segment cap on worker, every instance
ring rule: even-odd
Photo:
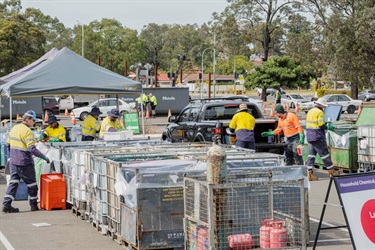
[[[276,113],[280,113],[284,114],[285,112],[285,110],[282,105],[277,105],[274,109],[274,110]]]
[[[239,105],[239,109],[235,112],[238,112],[248,110],[247,104],[243,103]]]
[[[48,119],[47,123],[50,124],[54,122],[60,121],[60,119],[57,119],[55,115],[51,114],[49,116],[48,114]]]
[[[98,115],[102,114],[102,113],[99,108],[95,107],[93,107],[90,112],[91,115]]]
[[[24,118],[25,116],[27,117],[31,117],[34,121],[38,121],[38,118],[36,116],[36,112],[32,110],[29,110],[24,113]]]
[[[322,98],[320,98],[314,103],[320,105],[324,107],[327,107],[328,106],[327,103],[326,99]]]
[[[108,111],[107,114],[108,116],[115,117],[120,117],[121,115],[118,109],[111,109],[111,111]]]

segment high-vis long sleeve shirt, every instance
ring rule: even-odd
[[[308,142],[312,142],[320,140],[325,140],[325,131],[326,127],[325,122],[325,118],[323,110],[319,108],[315,107],[308,112],[306,118],[306,138]]]
[[[100,138],[104,138],[104,132],[114,132],[118,131],[121,127],[121,125],[118,119],[117,118],[114,122],[108,117],[106,117],[102,122],[99,135]]]
[[[88,115],[83,122],[81,126],[82,126],[82,135],[85,136],[90,136],[95,137],[96,133],[99,132],[100,128],[100,126],[99,121],[92,116],[93,115]]]
[[[66,142],[66,131],[64,127],[59,124],[57,128],[53,128],[50,126],[47,127],[43,133],[50,140],[59,140],[63,142]]]
[[[10,151],[10,160],[13,165],[20,166],[24,166],[34,164],[32,157],[32,155],[44,159],[45,157],[35,146],[35,138],[33,133],[27,125],[22,123],[14,126],[11,130],[7,141]]]
[[[236,133],[236,140],[245,141],[253,141],[254,139],[254,135],[255,119],[252,115],[245,111],[241,111],[234,115],[229,125],[230,130],[231,129],[235,129]]]
[[[274,131],[274,135],[279,134],[283,132],[285,137],[291,137],[301,133],[303,133],[303,131],[302,127],[298,118],[294,113],[289,113],[288,111],[285,118],[279,118],[278,122],[278,126]]]

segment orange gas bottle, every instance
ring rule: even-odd
[[[272,228],[272,224],[273,220],[269,218],[262,218],[261,221],[262,222],[262,226],[260,229],[260,248],[270,248],[270,231]]]
[[[234,250],[247,250],[252,248],[253,244],[253,239],[251,235],[249,234],[235,234],[237,235],[232,235],[228,236],[228,243],[229,249]]]
[[[286,247],[287,245],[287,238],[286,229],[284,228],[285,224],[285,221],[274,221],[272,224],[273,226],[271,230],[270,231],[270,247],[273,248],[279,248]]]
[[[66,209],[66,183],[61,174],[56,173],[52,174],[40,174],[40,207],[46,210],[50,210],[58,208],[63,210]]]

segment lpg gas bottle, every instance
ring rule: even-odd
[[[286,247],[287,245],[287,238],[286,229],[284,228],[285,224],[285,221],[274,221],[272,224],[273,226],[271,230],[270,231],[270,247],[273,248],[277,248]]]
[[[228,236],[228,241],[229,249],[234,250],[247,250],[252,248],[253,244],[253,239],[251,235],[249,234],[235,234],[237,235],[232,235]]]
[[[272,228],[272,224],[273,220],[269,218],[263,218],[262,220],[261,218],[262,226],[260,229],[260,248],[270,248],[270,231]]]

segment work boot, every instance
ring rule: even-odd
[[[317,181],[318,179],[319,178],[313,175],[313,171],[309,170],[308,173],[308,180],[311,181]]]
[[[18,213],[19,211],[19,209],[17,208],[15,208],[11,206],[3,206],[2,208],[2,212],[7,213]]]
[[[31,205],[31,211],[38,211],[39,209],[38,205]]]
[[[340,174],[340,172],[332,168],[332,169],[327,170],[327,173],[331,176],[341,175]]]

